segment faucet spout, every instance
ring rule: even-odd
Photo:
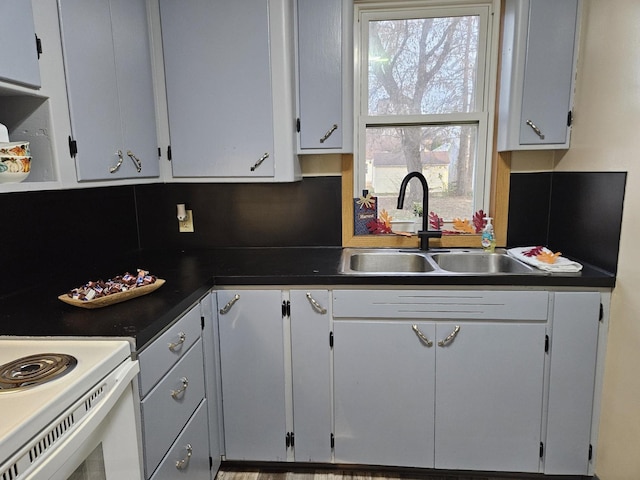
[[[421,184],[423,189],[422,208],[423,206],[422,228],[418,233],[420,240],[420,250],[428,250],[429,246],[428,242],[430,238],[441,238],[442,232],[439,230],[428,231],[428,220],[427,216],[429,211],[428,206],[428,184],[426,179],[422,173],[415,171],[408,173],[403,179],[400,186],[399,194],[397,204],[397,209],[402,209],[403,207],[407,185],[412,178],[417,178]]]

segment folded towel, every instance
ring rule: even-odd
[[[534,256],[530,257],[525,255],[523,253],[537,247],[515,247],[507,250],[507,253],[512,256],[523,262],[545,271],[560,273],[565,273],[578,272],[582,270],[582,265],[577,262],[569,260],[567,258],[560,256],[557,257],[555,263],[551,264],[541,261]],[[550,250],[545,247],[541,250],[552,254],[551,250]]]

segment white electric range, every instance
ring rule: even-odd
[[[84,478],[83,471],[98,465],[102,471],[101,479],[141,479],[140,438],[136,418],[136,398],[133,381],[139,370],[138,361],[132,361],[130,343],[125,340],[61,339],[47,337],[17,338],[0,336],[0,467],[0,479],[61,480]]]

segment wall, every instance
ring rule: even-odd
[[[640,249],[636,246],[640,233],[640,190],[639,186],[640,164],[638,157],[640,150],[640,7],[638,0],[584,0],[582,25],[571,148],[565,152],[554,152],[552,162],[554,171],[628,171],[622,226],[616,288],[612,296],[611,317],[606,359],[596,472],[600,480],[638,480],[640,476],[640,300],[636,289],[640,281]],[[514,170],[546,169],[550,161],[550,153],[521,154],[515,155]],[[536,155],[540,160],[539,165],[533,160]]]

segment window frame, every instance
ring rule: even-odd
[[[480,190],[481,200],[476,203],[493,217],[498,245],[506,243],[506,230],[507,202],[500,193],[505,187],[508,198],[508,177],[510,173],[510,156],[499,154],[495,151],[495,129],[497,117],[497,92],[500,30],[502,10],[500,0],[420,0],[396,2],[368,0],[360,2],[356,0],[354,8],[354,144],[356,148],[353,156],[345,155],[343,159],[342,177],[343,189],[343,246],[390,246],[405,247],[418,246],[417,236],[409,238],[390,235],[353,235],[353,204],[354,192],[361,192],[365,177],[364,162],[358,162],[358,154],[365,151],[366,133],[367,126],[388,125],[390,118],[383,116],[368,116],[368,100],[360,95],[364,91],[368,97],[368,76],[361,82],[361,66],[368,56],[363,44],[368,28],[358,28],[359,22],[379,19],[390,11],[402,11],[406,17],[415,17],[416,7],[426,6],[433,9],[433,13],[450,16],[468,14],[481,14],[481,22],[487,22],[481,30],[480,44],[487,42],[487,48],[480,53],[478,75],[484,77],[478,83],[476,106],[482,106],[481,111],[469,113],[438,115],[438,123],[464,123],[478,119],[479,130],[478,139],[478,165],[481,175],[476,175],[474,189]],[[430,240],[434,246],[479,246],[479,235],[466,234],[446,236],[439,240]],[[419,120],[415,125],[429,125],[423,121],[434,116],[428,115],[403,117],[404,122]],[[351,194],[347,200],[345,190]],[[497,191],[498,184],[502,190]]]

